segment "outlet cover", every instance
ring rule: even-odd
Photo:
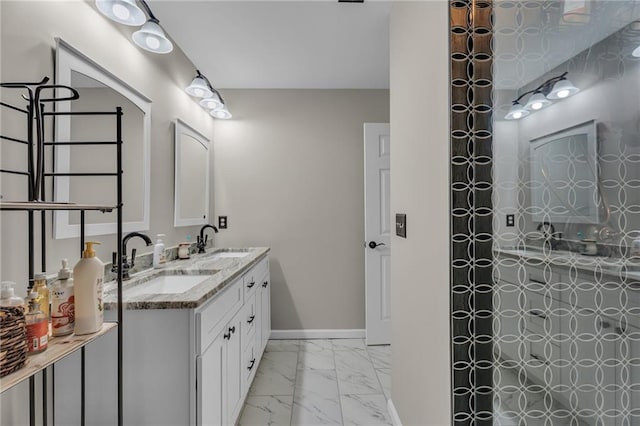
[[[221,229],[227,229],[227,216],[218,216],[218,228]]]

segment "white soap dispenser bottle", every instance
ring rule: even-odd
[[[75,284],[74,288],[75,296],[75,324],[74,331],[76,335],[89,334],[99,331],[102,327],[104,318],[103,297],[104,264],[96,256],[93,245],[100,243],[94,242],[86,242],[86,248],[81,258],[75,266],[73,273]]]
[[[153,258],[153,267],[157,269],[158,268],[162,268],[165,266],[166,260],[165,246],[162,238],[166,234],[157,234],[157,241],[154,247]]]

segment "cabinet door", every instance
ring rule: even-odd
[[[226,379],[225,375],[226,341],[221,333],[211,344],[206,350],[203,355],[197,357],[197,424],[200,426],[219,425],[221,426],[225,424],[224,409],[225,383]]]
[[[261,347],[263,348],[265,347],[270,336],[271,330],[270,287],[270,277],[268,271],[263,277],[261,281],[261,340],[262,338]]]
[[[230,322],[226,330],[227,339],[226,340],[226,364],[225,368],[226,378],[226,406],[228,415],[227,420],[227,424],[234,424],[240,411],[243,399],[243,377],[244,369],[242,363],[243,354],[242,349],[241,338],[243,323],[242,311],[239,311]]]

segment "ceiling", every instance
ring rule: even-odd
[[[367,1],[363,3],[339,3],[335,0],[261,1],[196,1],[156,0],[149,3],[154,13],[174,41],[217,88],[237,88],[384,89],[389,88],[389,19],[392,1]]]

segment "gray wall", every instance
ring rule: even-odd
[[[448,2],[394,2],[391,20],[391,134],[392,148],[391,213],[407,213],[407,239],[392,237],[392,256],[392,387],[391,398],[404,425],[436,426],[450,424],[449,287],[449,136],[448,113],[449,72],[448,33]]]
[[[271,246],[272,310],[272,329],[364,329],[364,242],[363,122],[389,122],[389,92],[384,90],[226,90],[224,95],[234,114],[234,120],[216,123],[214,132],[215,170],[214,187],[215,215],[228,215],[229,228],[218,233],[217,240],[222,246]]]
[[[184,89],[193,77],[195,67],[178,48],[166,56],[147,53],[133,44],[130,37],[134,29],[113,23],[98,12],[93,1],[83,2],[62,2],[1,1],[0,5],[1,81],[38,81],[45,75],[53,78],[55,37],[60,37],[152,100],[151,161],[151,213],[149,234],[166,233],[166,244],[173,245],[184,239],[187,233],[194,235],[198,227],[173,228],[173,120],[180,118],[211,138],[215,120],[185,93]],[[1,279],[18,281],[18,294],[23,295],[27,284],[27,270],[26,213],[4,212],[0,214],[1,228]],[[28,396],[26,383],[1,395],[1,424],[27,424]],[[50,225],[47,234],[48,255],[47,270],[51,272],[59,269],[60,258],[67,257],[72,265],[78,260],[78,239],[52,240]],[[26,189],[23,178],[6,177],[2,175],[1,190],[5,200],[24,199]],[[3,141],[0,155],[3,168],[20,168],[22,147],[15,149]],[[2,114],[2,133],[17,137],[24,137],[25,125],[9,114]],[[98,249],[98,257],[108,261],[116,245],[114,236],[94,237],[104,244]],[[130,246],[145,251],[138,240]],[[13,95],[3,89],[2,96],[3,100]],[[46,223],[52,224],[50,214]],[[129,175],[125,174],[125,184]]]

